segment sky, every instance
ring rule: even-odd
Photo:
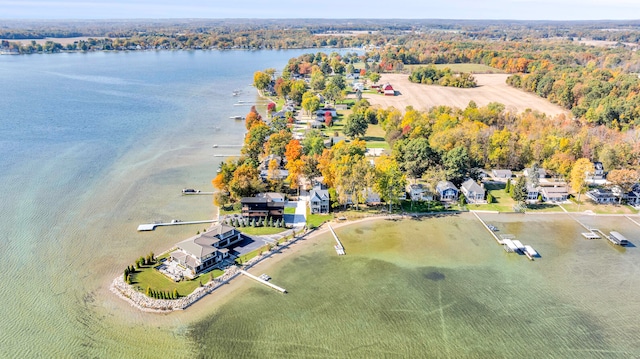
[[[502,19],[525,20],[623,20],[640,19],[640,0],[392,0],[340,1],[334,0],[312,1],[289,0],[85,0],[0,0],[0,19],[129,19],[152,18],[370,18],[433,19]]]

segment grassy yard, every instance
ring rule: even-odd
[[[489,183],[485,183],[485,190],[493,196],[493,203],[485,204],[475,204],[467,205],[468,210],[486,210],[490,211],[511,212],[513,211],[513,207],[516,203],[504,189],[506,184]]]
[[[308,212],[306,222],[308,228],[315,228],[319,226],[323,223],[327,221],[331,220],[334,218],[330,215],[312,214],[310,214]]]
[[[199,276],[192,280],[185,280],[178,282],[173,281],[154,268],[157,265],[139,267],[132,276],[132,285],[145,294],[147,287],[157,291],[172,292],[176,289],[181,297],[192,293],[196,288],[200,286],[200,283],[205,284],[213,277],[214,278],[221,276],[224,272],[222,270],[216,269],[208,273]],[[162,257],[169,257],[166,255]]]
[[[636,214],[639,212],[632,207],[627,205],[607,204],[596,204],[588,200],[585,200],[586,196],[582,195],[580,206],[576,199],[572,199],[570,204],[561,204],[565,209],[570,212],[578,212],[591,211],[598,214]]]
[[[561,207],[555,204],[540,203],[538,204],[528,204],[527,207],[526,211],[529,212],[564,212]]]
[[[265,246],[253,251],[240,256],[240,257],[236,258],[235,262],[239,264],[245,263],[249,260],[268,250],[268,246],[265,245]]]
[[[366,141],[366,148],[377,148],[390,149],[389,145],[385,139],[385,132],[380,126],[376,124],[377,125],[370,124],[367,129],[366,135],[362,139]]]
[[[402,211],[407,212],[413,213],[432,212],[438,212],[446,210],[444,204],[438,201],[413,201],[413,205],[411,200],[407,200],[401,202]]]
[[[284,210],[284,214],[295,214],[295,212],[296,208],[294,207],[285,207]]]

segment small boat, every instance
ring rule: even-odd
[[[244,120],[244,117],[242,116],[231,116],[230,119],[239,120]]]
[[[489,225],[486,226],[492,231],[498,231],[498,228],[494,226],[489,224]]]
[[[235,90],[232,92],[232,96],[237,96],[239,95],[241,91],[239,90]]]

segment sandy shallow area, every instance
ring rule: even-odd
[[[475,101],[478,106],[485,106],[491,102],[498,102],[504,104],[507,110],[522,112],[528,108],[554,116],[560,114],[570,115],[570,112],[536,95],[511,87],[505,83],[508,74],[474,74],[479,87],[467,89],[410,83],[406,74],[383,74],[379,83],[389,82],[396,90],[397,96],[388,96],[367,94],[363,96],[373,105],[379,105],[384,108],[393,107],[403,111],[408,105],[420,110],[427,110],[435,106],[443,105],[461,108],[465,108],[471,100]]]

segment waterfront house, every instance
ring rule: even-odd
[[[245,197],[241,199],[242,216],[249,219],[256,218],[267,218],[271,217],[275,220],[282,218],[284,213],[284,201],[275,201],[266,196],[263,195],[259,197]]]
[[[485,196],[485,190],[472,179],[468,179],[461,184],[461,189],[460,189],[465,196],[467,203],[486,203]]]
[[[380,205],[382,202],[381,196],[371,188],[370,189],[369,187],[363,190],[365,200],[365,204],[370,205]]]
[[[409,195],[409,198],[413,201],[434,201],[434,193],[429,189],[427,185],[421,184],[408,184],[406,187],[406,191]]]
[[[586,192],[586,196],[594,202],[600,204],[606,204],[615,203],[619,200],[612,190],[608,189],[600,188],[596,188]]]
[[[534,187],[532,184],[528,183],[527,184],[526,188],[527,192],[527,201],[530,202],[537,202],[540,192],[539,187]]]
[[[328,191],[329,190],[323,189],[319,186],[315,186],[309,193],[309,204],[310,210],[312,214],[328,214],[329,212],[330,199]]]
[[[177,249],[170,253],[170,259],[177,262],[190,270],[194,276],[200,273],[208,270],[222,262],[225,259],[229,257],[229,251],[227,247],[241,240],[241,233],[233,227],[223,224],[216,224],[207,231],[196,236],[183,241],[176,244]]]
[[[494,169],[490,172],[492,172],[492,176],[497,179],[507,179],[512,177],[513,175],[511,170],[495,169]]]
[[[436,187],[436,191],[439,195],[440,201],[445,202],[452,202],[458,200],[459,190],[455,185],[449,181],[440,181]]]
[[[555,186],[553,187],[541,187],[540,193],[542,196],[543,201],[548,202],[562,202],[567,200],[569,195],[568,191],[566,186]]]
[[[606,176],[604,168],[602,162],[593,162],[593,167],[592,171],[589,171],[585,173],[585,178],[587,181],[591,181],[592,183],[596,183],[601,184],[605,182],[605,176]]]
[[[623,200],[628,204],[634,206],[640,205],[640,184],[635,184],[630,191],[626,193],[622,193],[622,189],[618,186],[612,187],[612,193],[619,199],[621,195]]]

